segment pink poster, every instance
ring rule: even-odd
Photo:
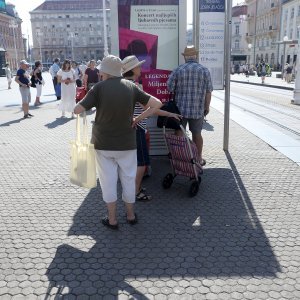
[[[155,96],[165,103],[169,98],[169,94],[166,85],[171,70],[178,66],[179,24],[179,0],[118,0],[119,47],[119,54],[121,59],[129,55],[136,55],[139,60],[147,60],[142,66],[142,84],[145,91]]]

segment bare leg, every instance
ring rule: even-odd
[[[200,163],[202,161],[202,157],[203,143],[203,138],[201,134],[202,133],[196,133],[198,134],[192,133],[192,137],[193,141],[196,145],[198,150]]]
[[[22,108],[25,116],[26,115],[27,115],[29,111],[29,104],[27,103],[22,103]]]
[[[39,97],[36,97],[34,105],[37,106],[39,103]]]
[[[140,191],[141,187],[141,183],[144,175],[145,174],[146,166],[139,166],[137,167],[136,180],[136,194]]]
[[[133,203],[129,203],[125,202],[126,211],[127,219],[128,220],[134,220],[135,218],[134,209],[134,205]]]
[[[116,211],[116,201],[114,202],[105,204],[107,205],[108,215],[108,217],[110,225],[115,225],[117,224]]]

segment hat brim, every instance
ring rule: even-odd
[[[146,60],[141,60],[143,61],[140,61],[132,66],[129,67],[131,68],[124,69],[122,70],[122,74],[126,73],[131,70],[132,70],[137,67],[143,65],[141,64],[145,63]]]
[[[189,56],[198,55],[199,51],[194,51],[196,52],[186,53],[180,53],[184,56]]]
[[[112,70],[101,64],[99,71],[100,72],[116,77],[122,77],[122,74],[120,70],[120,72],[116,70]]]

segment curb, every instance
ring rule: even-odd
[[[260,83],[247,82],[243,81],[233,80],[229,80],[232,82],[246,84],[261,86],[267,87],[280,89],[289,90],[293,91],[295,89],[291,87],[278,86],[276,85],[265,84],[263,85]]]

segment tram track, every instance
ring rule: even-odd
[[[291,128],[271,119],[253,111],[242,106],[231,102],[230,104],[240,109],[245,112],[249,113],[272,124],[293,134],[300,137],[300,131],[297,131]],[[277,110],[270,108],[270,107],[258,104],[253,101],[252,100],[253,103],[251,104],[253,104],[264,107],[264,108],[272,110],[287,116],[287,114]],[[221,97],[214,95],[213,97],[218,99],[224,102],[224,99]],[[300,120],[300,118],[297,117],[293,115],[290,115],[290,117],[295,119]],[[235,97],[243,100],[244,101],[249,101],[240,97],[236,97],[235,95]]]
[[[284,115],[300,121],[300,117],[294,115],[275,108],[270,107],[270,106],[258,103],[255,101],[249,100],[249,98],[246,99],[235,95],[232,97],[239,99],[248,103],[250,102],[251,103],[257,106],[259,106],[273,111]],[[271,105],[272,105],[271,101],[270,104]],[[283,106],[285,109],[287,108]],[[215,96],[215,97],[219,98],[216,96]],[[300,110],[299,113],[300,115]],[[221,99],[220,97],[219,99]]]

